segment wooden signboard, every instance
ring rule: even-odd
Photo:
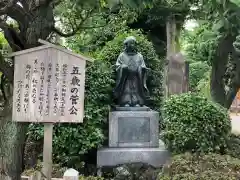
[[[43,44],[42,46],[21,51],[12,54],[11,56],[14,56],[14,84],[13,107],[12,119],[17,122],[21,122],[44,123],[44,138],[43,161],[43,172],[47,179],[51,180],[52,164],[52,139],[53,123],[79,123],[83,122],[84,112],[84,93],[86,60],[91,61],[92,60],[55,45],[42,40],[38,41]]]
[[[83,121],[84,99],[84,92],[85,72],[86,58],[76,54],[74,54],[70,51],[58,47],[50,44],[14,53],[15,58],[14,83],[13,110],[13,120],[19,122],[43,122],[62,123],[64,122],[79,123]]]

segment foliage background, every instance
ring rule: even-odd
[[[201,79],[202,80],[206,75],[206,71],[207,73],[210,69],[209,65],[205,62],[198,61],[200,62],[193,62],[189,64],[189,85],[190,91],[194,92],[197,91],[197,87]]]

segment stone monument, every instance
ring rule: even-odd
[[[167,90],[166,95],[169,96],[175,94],[179,94],[183,93],[188,92],[189,86],[189,63],[185,61],[185,59],[182,53],[179,52],[168,57],[167,62],[168,60],[167,69],[167,73],[166,78],[167,76],[166,85],[167,87],[166,92]]]
[[[125,49],[119,56],[116,63],[116,73],[117,75],[116,86],[114,90],[114,95],[117,101],[117,105],[115,107],[109,114],[109,147],[105,148],[99,149],[97,153],[97,164],[99,168],[106,166],[114,166],[131,163],[144,163],[149,164],[155,167],[161,167],[169,159],[169,154],[164,145],[159,139],[159,113],[150,109],[149,107],[145,106],[145,101],[149,93],[148,89],[146,85],[148,68],[146,66],[142,55],[137,51],[136,44],[136,39],[130,35],[124,42]]]

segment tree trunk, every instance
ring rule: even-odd
[[[232,102],[231,102],[227,99],[231,99],[232,94],[236,95],[235,90],[236,87],[234,85],[227,93],[225,89],[224,76],[226,72],[228,60],[229,60],[229,55],[233,50],[233,43],[235,39],[236,38],[230,35],[228,35],[223,38],[220,41],[213,60],[212,65],[210,88],[211,88],[211,96],[214,102],[218,103],[224,107],[229,108]]]
[[[15,149],[12,155],[12,162],[8,167],[8,173],[12,180],[21,180],[21,173],[23,172],[24,168],[23,160],[25,143],[26,137],[26,135],[28,127],[26,123],[16,123],[16,139],[14,144],[13,147]]]
[[[239,58],[240,60],[239,52],[235,51],[237,50],[233,48],[232,56],[230,57],[232,57],[232,61],[235,65],[236,67],[234,68],[234,72],[230,72],[233,73],[233,76],[229,76],[231,77],[230,88],[227,94],[226,99],[225,106],[228,110],[231,107],[232,103],[234,100],[238,91],[239,91],[240,87],[240,63]]]
[[[221,60],[219,58],[218,63],[213,63],[212,67],[211,76],[211,96],[214,101],[222,105],[223,106],[225,105],[225,101],[226,97],[225,92],[225,86],[223,80],[223,76],[225,72],[226,66],[226,62],[227,60],[222,57]]]
[[[1,115],[0,124],[1,129],[0,131],[1,135],[0,140],[1,151],[0,152],[3,157],[5,170],[4,170],[7,175],[11,177],[12,180],[20,180],[20,174],[22,173],[23,167],[22,154],[23,154],[25,138],[26,136],[27,127],[25,124],[12,122],[11,116],[12,108],[12,98],[10,98],[8,102],[9,103],[6,103],[0,114]]]
[[[24,48],[21,50],[39,46],[38,39],[45,39],[49,36],[52,31],[52,28],[54,24],[53,8],[50,6],[42,6],[37,8],[31,12],[32,18],[26,21],[22,23],[24,25],[19,33],[19,37],[22,41]],[[12,135],[14,140],[12,143],[12,150],[11,154],[10,161],[8,161],[7,170],[8,173],[13,180],[21,180],[21,174],[24,169],[23,158],[24,160],[24,150],[27,130],[28,128],[28,123],[12,123],[15,129],[15,133]],[[8,121],[12,121],[11,117],[8,116],[12,114],[11,113],[12,105],[11,102],[8,108],[3,110],[8,112],[4,118],[7,119],[11,119]],[[12,37],[9,36],[9,40],[12,40]],[[4,132],[7,133],[9,132]]]

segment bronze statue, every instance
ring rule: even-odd
[[[129,106],[133,107],[134,106],[138,107],[139,106],[143,106],[145,102],[145,100],[148,94],[148,90],[146,84],[146,73],[148,69],[145,64],[143,57],[137,50],[137,46],[136,48],[137,43],[135,37],[131,36],[126,38],[124,42],[124,50],[119,56],[116,63],[116,69],[117,75],[116,86],[114,92],[114,94],[118,102],[118,105],[123,106]]]

